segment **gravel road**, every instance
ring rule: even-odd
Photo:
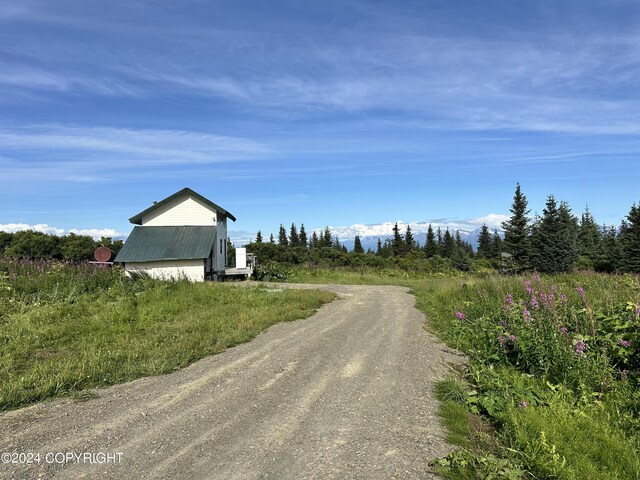
[[[433,393],[434,383],[446,375],[450,364],[462,362],[462,358],[424,330],[425,317],[414,307],[415,298],[405,288],[389,286],[280,286],[271,288],[324,288],[340,294],[339,299],[321,308],[314,316],[303,320],[275,325],[252,341],[204,359],[180,371],[95,391],[96,397],[86,401],[56,400],[0,415],[0,452],[39,452],[41,462],[28,465],[0,464],[0,478],[231,479],[384,479],[437,478],[429,472],[428,461],[449,451],[436,414],[438,408]],[[92,455],[66,461],[61,452]]]

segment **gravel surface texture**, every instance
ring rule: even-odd
[[[451,364],[460,364],[465,358],[451,350],[424,329],[425,317],[414,306],[415,300],[406,288],[385,286],[274,285],[269,288],[323,288],[338,293],[340,297],[307,319],[273,326],[252,341],[207,358],[177,372],[93,391],[96,397],[86,401],[56,400],[0,415],[0,452],[40,453],[40,461],[28,465],[0,463],[0,478],[121,479],[412,479],[437,478],[430,472],[428,461],[449,452],[438,417],[433,385],[448,374]],[[93,454],[89,457],[64,459],[64,453]],[[108,452],[113,454],[108,463],[100,463]]]

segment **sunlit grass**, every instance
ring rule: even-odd
[[[207,355],[218,353],[226,348],[249,340],[262,330],[275,323],[307,317],[335,296],[329,292],[308,290],[289,290],[275,291],[261,287],[242,287],[220,284],[192,284],[185,282],[128,281],[119,277],[117,272],[105,273],[118,279],[106,287],[100,282],[90,288],[82,284],[82,277],[93,273],[69,272],[61,269],[63,278],[75,276],[78,283],[73,289],[70,281],[63,280],[57,290],[65,295],[31,290],[25,278],[16,278],[14,284],[9,280],[0,301],[3,307],[0,313],[0,409],[10,409],[55,396],[80,392],[88,388],[110,385],[140,377],[173,371]],[[54,274],[44,273],[47,278],[32,280],[55,288]]]

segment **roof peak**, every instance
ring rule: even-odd
[[[152,205],[148,208],[135,215],[129,219],[130,223],[140,225],[142,222],[142,218],[150,213],[172,201],[184,195],[189,195],[194,197],[223,214],[228,218],[235,222],[237,218],[221,207],[195,191],[188,187],[186,187],[159,201],[154,201]]]

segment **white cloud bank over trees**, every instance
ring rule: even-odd
[[[452,231],[459,230],[468,232],[478,229],[485,223],[490,230],[496,228],[500,230],[502,222],[508,220],[509,215],[491,213],[485,216],[467,219],[453,219],[443,218],[426,221],[404,222],[400,220],[397,222],[400,230],[404,232],[409,225],[414,234],[426,233],[430,223],[434,229],[440,228],[444,230],[448,228]],[[329,226],[332,233],[342,239],[352,239],[357,235],[361,237],[383,237],[392,235],[395,222],[386,222],[379,224],[354,224],[350,226]],[[315,229],[318,232],[322,229]]]
[[[103,228],[79,229],[73,228],[68,230],[45,224],[36,224],[32,225],[23,223],[11,223],[7,224],[0,224],[0,231],[11,233],[14,233],[20,231],[30,230],[53,235],[61,236],[69,234],[84,235],[91,236],[93,239],[98,240],[102,237],[121,238],[125,237],[126,235],[114,229],[108,228]]]

